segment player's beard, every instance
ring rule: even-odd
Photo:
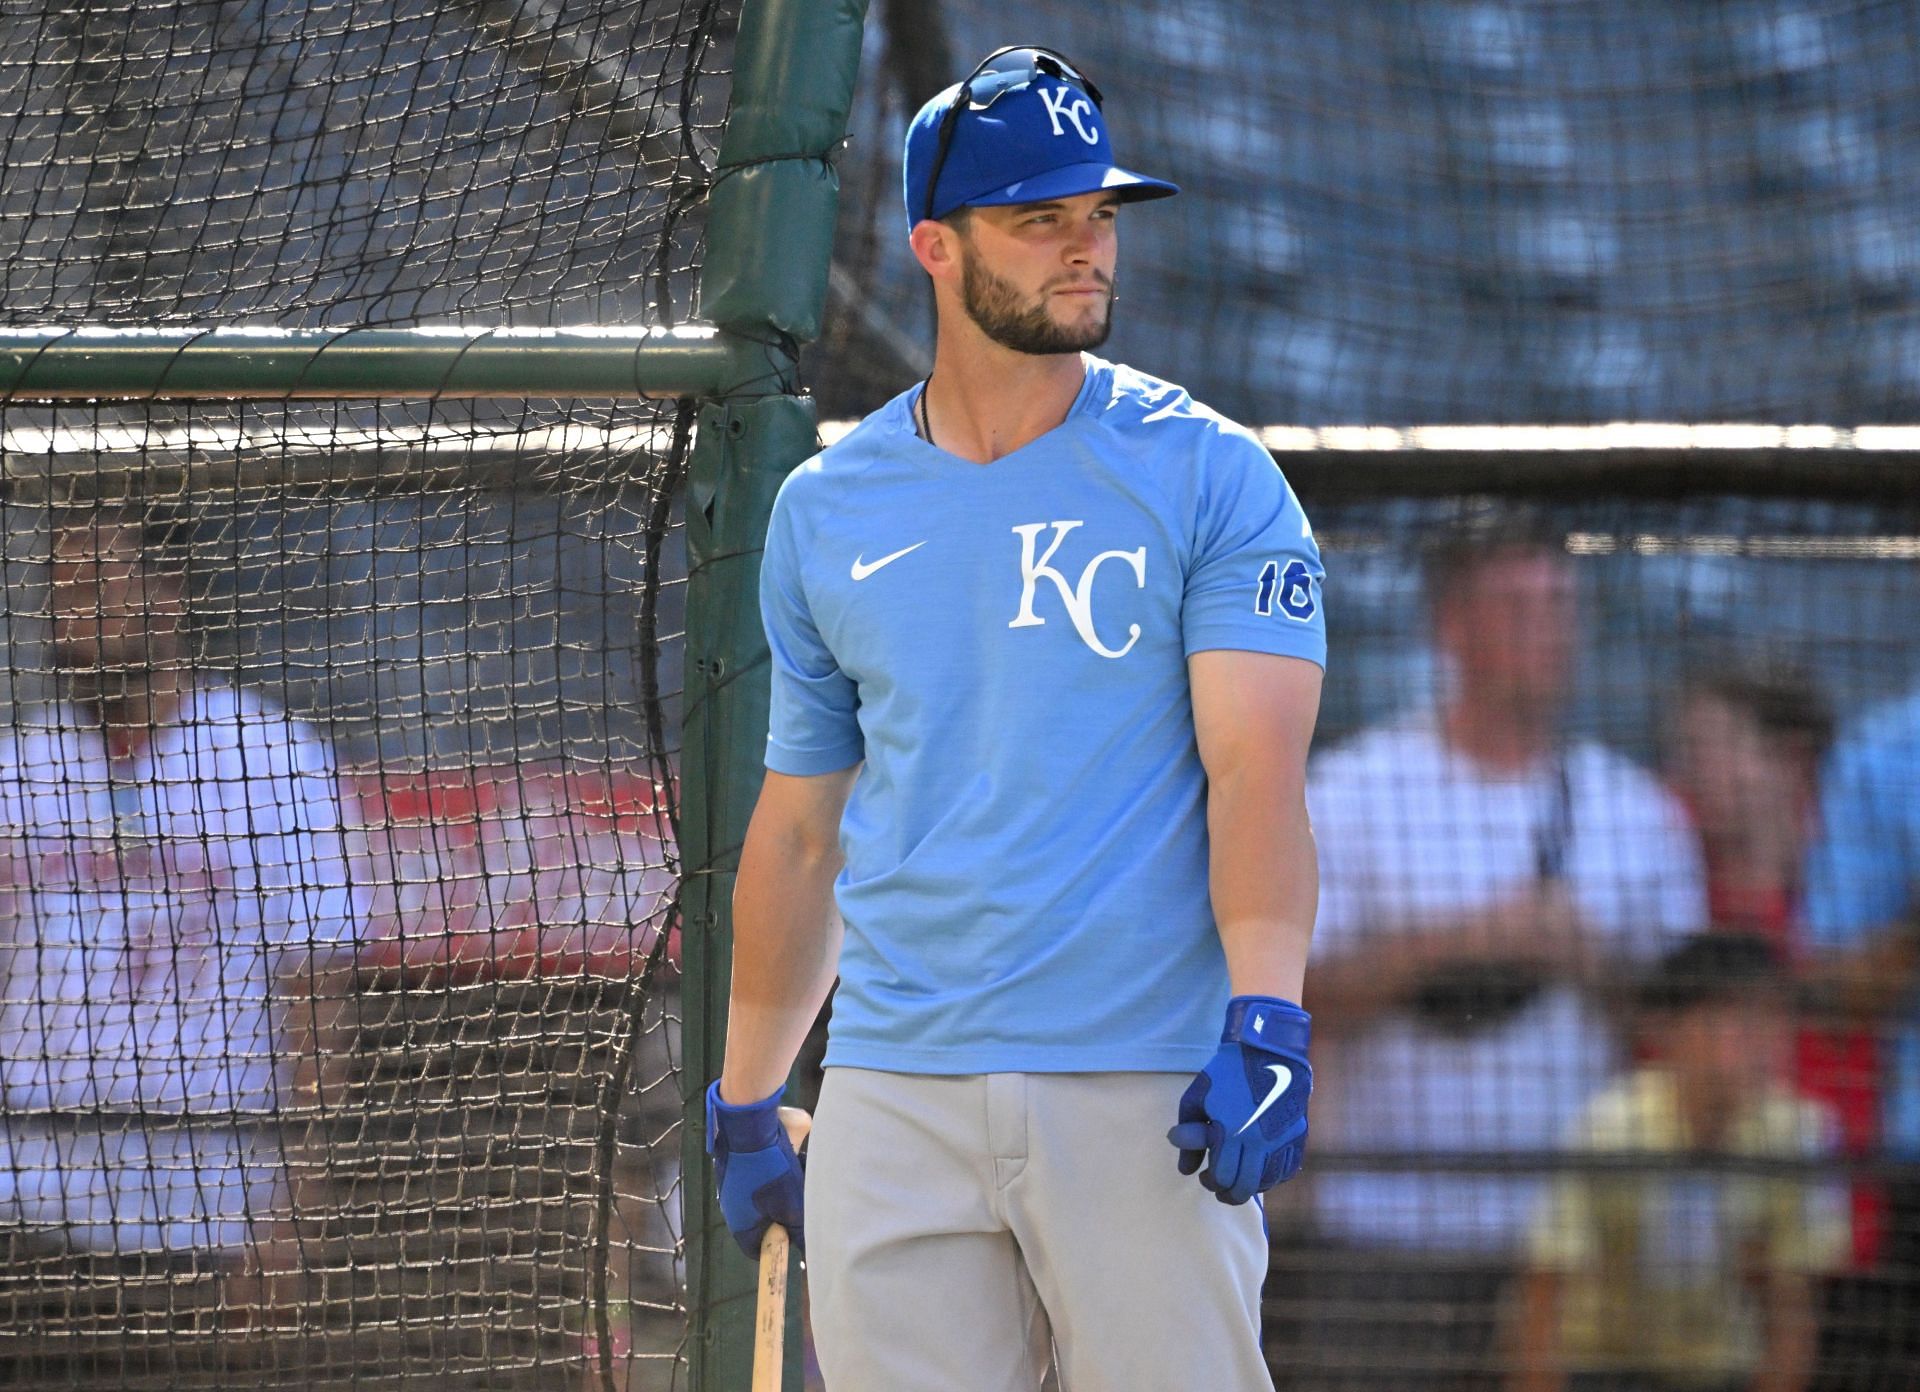
[[[1112,306],[1115,298],[1113,281],[1094,273],[1106,293],[1097,322],[1069,327],[1058,323],[1048,312],[1045,292],[1034,302],[1025,301],[1017,287],[988,270],[970,250],[962,255],[963,307],[973,322],[991,339],[1012,351],[1033,355],[1056,355],[1096,349],[1104,344],[1112,331]]]

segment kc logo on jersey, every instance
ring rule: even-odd
[[[1129,625],[1126,644],[1116,649],[1104,646],[1095,627],[1092,610],[1092,594],[1095,580],[1103,563],[1116,560],[1125,563],[1134,576],[1136,588],[1146,588],[1146,547],[1130,551],[1110,550],[1099,553],[1088,562],[1073,586],[1051,563],[1067,535],[1085,524],[1081,519],[1017,525],[1011,530],[1021,538],[1021,565],[1023,586],[1018,614],[1008,627],[1015,628],[1044,626],[1046,621],[1034,611],[1038,582],[1043,578],[1053,583],[1079,637],[1096,655],[1113,660],[1124,656],[1133,648],[1142,631],[1137,623]],[[1041,532],[1052,528],[1052,537],[1036,561]]]

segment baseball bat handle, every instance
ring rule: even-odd
[[[752,1392],[783,1392],[784,1343],[790,1248],[790,1238],[783,1225],[771,1225],[763,1236],[759,1257]],[[778,1112],[791,1144],[797,1149],[805,1142],[812,1120],[803,1110],[781,1107]]]

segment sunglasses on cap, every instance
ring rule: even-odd
[[[1023,89],[1039,78],[1063,81],[1082,91],[1099,111],[1103,97],[1096,85],[1080,73],[1065,56],[1051,49],[1032,46],[1008,46],[990,53],[960,85],[953,100],[942,116],[923,209],[923,219],[933,219],[937,188],[961,114],[967,110],[985,111],[1002,96]]]

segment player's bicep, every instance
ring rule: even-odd
[[[860,767],[856,765],[817,775],[795,776],[768,769],[751,819],[747,839],[751,849],[801,853],[813,857],[824,857],[836,853],[841,819]]]
[[[1317,663],[1296,657],[1259,652],[1221,649],[1196,652],[1188,660],[1197,745],[1210,784],[1253,772],[1272,783],[1277,794],[1292,798],[1304,797],[1305,765],[1320,705],[1323,672]]]

